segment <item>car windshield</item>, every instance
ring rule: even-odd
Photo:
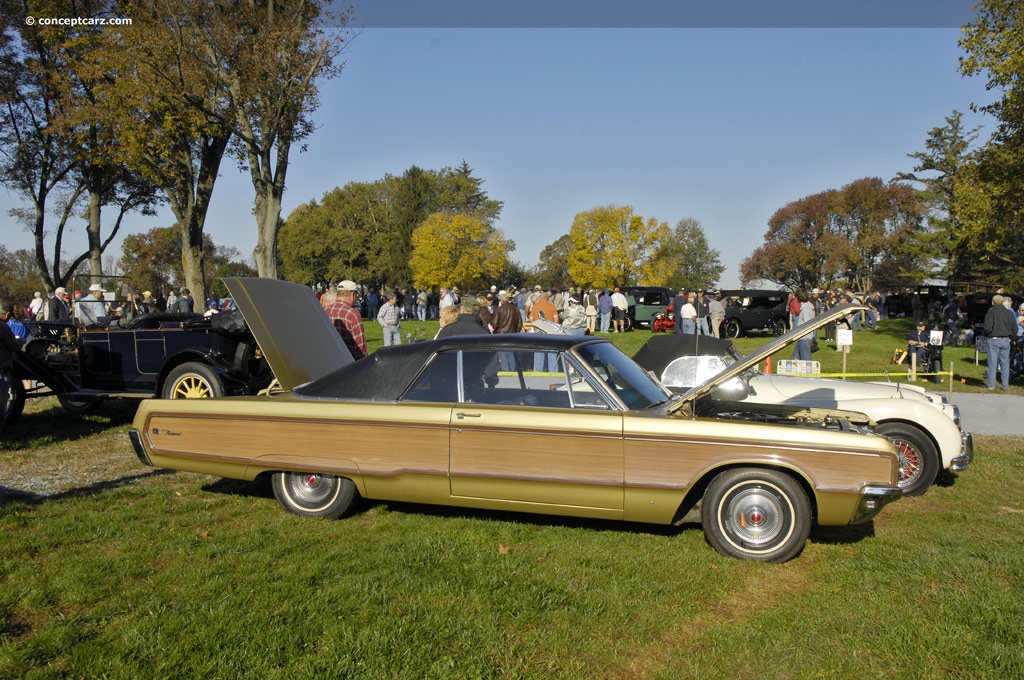
[[[607,342],[580,346],[576,351],[578,355],[605,383],[629,409],[638,410],[649,408],[666,402],[672,395],[638,365],[615,346]]]

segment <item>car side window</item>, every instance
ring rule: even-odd
[[[458,402],[458,352],[446,352],[435,355],[403,397],[403,401],[453,403]]]
[[[602,396],[595,391],[593,386],[570,362],[566,362],[567,385],[569,389],[573,406],[577,408],[594,409],[608,409],[609,407]]]
[[[555,353],[541,353],[546,370],[537,371],[538,353],[531,352],[479,351],[463,351],[462,356],[463,397],[465,402],[494,405],[563,408],[570,408],[572,404],[566,379],[564,355]]]

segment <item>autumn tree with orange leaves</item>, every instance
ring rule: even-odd
[[[902,275],[913,277],[920,269],[913,261],[913,250],[906,246],[920,235],[927,207],[909,184],[902,182],[886,183],[877,178],[863,178],[836,190],[828,190],[793,202],[777,211],[770,220],[764,243],[740,264],[741,279],[745,284],[757,280],[771,281],[789,289],[825,287],[841,284],[864,290],[880,285],[897,285]],[[875,275],[884,270],[892,280],[880,281]]]

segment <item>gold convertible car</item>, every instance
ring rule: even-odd
[[[685,395],[674,395],[605,338],[531,334],[461,336],[382,349],[355,362],[310,290],[302,286],[266,279],[225,280],[280,384],[256,396],[188,400],[145,400],[139,408],[129,436],[143,464],[246,480],[270,475],[275,496],[286,509],[299,514],[334,518],[345,514],[358,494],[363,498],[666,524],[701,522],[707,541],[723,555],[781,563],[800,553],[813,525],[844,525],[868,522],[888,503],[899,498],[897,453],[886,438],[864,433],[840,412],[793,409],[752,419],[728,417],[702,408],[716,384],[705,384]],[[715,381],[729,380],[726,370]]]

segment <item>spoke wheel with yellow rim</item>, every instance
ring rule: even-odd
[[[224,389],[222,381],[218,376],[209,366],[195,362],[190,362],[181,365],[170,372],[164,384],[161,397],[169,399],[186,399],[211,398],[224,396]]]

